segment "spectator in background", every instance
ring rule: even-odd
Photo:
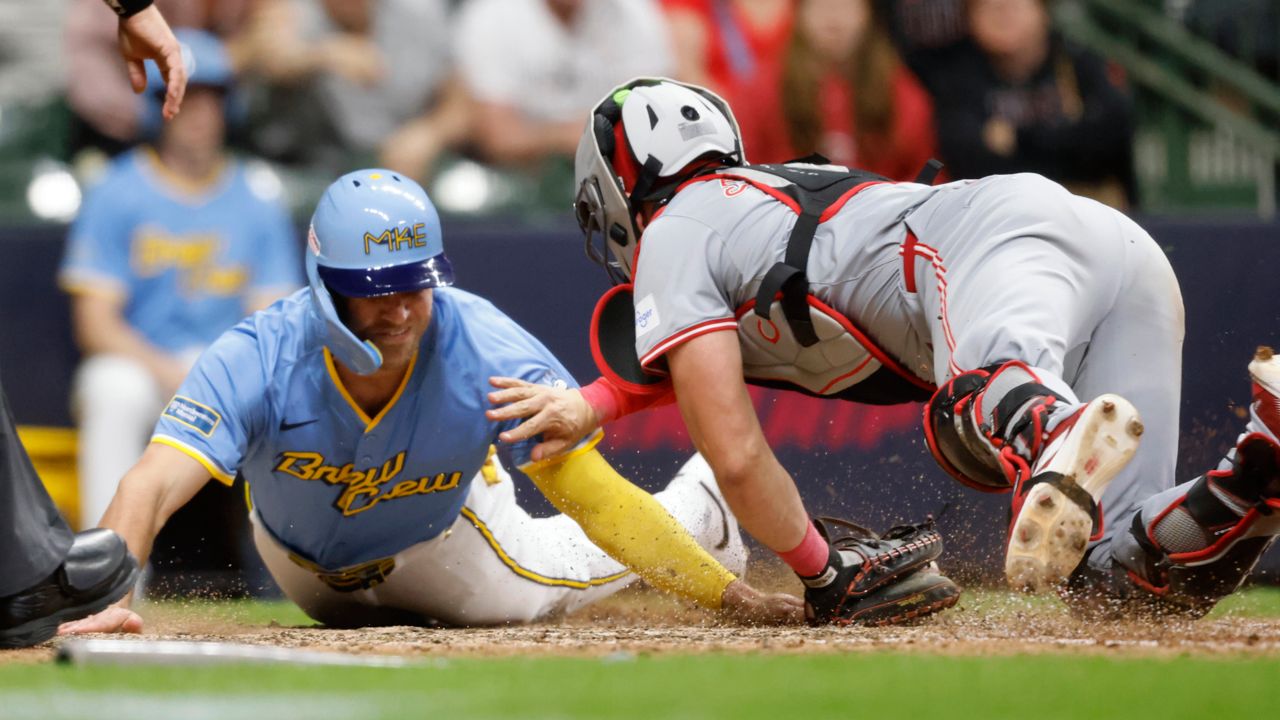
[[[1040,173],[1067,186],[1074,192],[1122,209],[1129,206],[1133,188],[1131,161],[1133,122],[1129,97],[1104,60],[1091,53],[1068,46],[1051,29],[1051,21],[1044,0],[968,0],[968,18],[973,44],[950,64],[935,91],[936,120],[942,157],[952,178],[971,178],[1026,171]]]
[[[772,69],[785,50],[791,30],[793,0],[661,0],[671,34],[676,61],[675,78],[707,87],[734,103],[736,91],[750,86]]]
[[[834,163],[862,168],[899,180],[912,180],[936,151],[930,97],[901,62],[889,39],[884,22],[872,0],[800,0],[797,4],[794,28],[781,66],[739,91],[738,114],[746,155],[754,163],[784,162],[816,151]]]
[[[71,141],[72,150],[88,147],[99,148],[113,155],[129,147],[158,129],[161,116],[149,100],[137,97],[132,90],[126,68],[120,59],[116,15],[102,11],[102,0],[71,0],[66,9],[64,31],[64,50],[67,69],[67,102],[78,120]],[[174,27],[202,28],[224,37],[237,34],[257,0],[220,0],[216,3],[203,0],[157,0],[155,5]]]
[[[455,52],[459,74],[473,105],[472,143],[484,160],[497,165],[523,165],[558,156],[572,158],[581,135],[582,119],[604,92],[636,75],[670,74],[672,64],[668,40],[660,11],[650,0],[471,0],[461,8],[457,22]]]
[[[932,89],[937,73],[945,68],[951,56],[963,45],[968,37],[966,14],[966,0],[875,0],[887,21],[888,30],[905,63],[927,88]]]
[[[267,84],[268,106],[254,115],[253,144],[269,156],[291,162],[335,166],[350,165],[354,157],[371,160],[419,179],[427,176],[439,152],[460,141],[466,131],[465,98],[452,81],[449,54],[449,16],[447,0],[260,0],[260,8],[232,50],[247,74]]]
[[[154,149],[144,146],[115,159],[102,182],[91,191],[71,233],[58,282],[72,296],[73,332],[85,359],[78,370],[72,395],[80,426],[79,438],[82,527],[95,527],[124,473],[140,457],[159,412],[181,382],[199,351],[240,319],[301,285],[298,243],[277,194],[255,182],[244,166],[224,155],[224,95],[232,83],[229,62],[219,42],[207,33],[179,30],[178,36],[196,58],[181,114],[164,125]],[[148,97],[158,104],[164,89],[156,75],[149,84]]]

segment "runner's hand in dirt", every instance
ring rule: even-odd
[[[136,612],[119,605],[113,605],[98,613],[79,620],[62,624],[57,631],[59,636],[89,633],[141,633],[143,629],[143,620]]]
[[[537,461],[554,456],[571,448],[600,426],[599,419],[579,390],[529,383],[515,378],[491,377],[490,384],[500,389],[488,394],[489,401],[497,407],[486,411],[486,418],[497,422],[525,419],[523,423],[499,435],[503,442],[511,443],[542,435],[542,441],[532,450],[532,460]]]
[[[804,623],[804,604],[802,599],[785,593],[762,593],[741,580],[735,580],[726,587],[722,597],[722,610],[727,617],[733,621],[749,625],[798,625]]]

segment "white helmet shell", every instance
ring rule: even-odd
[[[735,166],[744,162],[739,128],[726,101],[707,89],[662,78],[637,78],[610,92],[592,111],[575,156],[575,215],[586,237],[587,255],[607,268],[615,282],[627,282],[633,275],[632,264],[640,234],[634,218],[633,202],[652,199],[650,193],[658,188],[669,191],[673,182],[690,173],[689,166],[697,160],[710,157]],[[602,239],[607,251],[594,245],[596,235]],[[619,135],[625,139],[626,148],[617,148]]]
[[[694,160],[709,153],[729,155],[738,151],[740,139],[736,123],[703,94],[691,88],[670,81],[654,85],[633,87],[622,106],[622,115],[626,138],[634,155],[642,166],[650,156],[662,163],[658,175],[664,178],[673,176]]]

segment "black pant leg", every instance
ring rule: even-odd
[[[0,503],[0,597],[23,591],[44,579],[61,565],[73,541],[73,535],[46,491],[17,435],[15,423],[2,387],[0,387]]]

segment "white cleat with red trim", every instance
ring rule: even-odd
[[[1267,346],[1259,346],[1248,368],[1252,382],[1252,411],[1254,416],[1274,441],[1280,442],[1280,357],[1276,356],[1272,348]]]
[[[1143,429],[1138,412],[1130,402],[1117,395],[1105,394],[1088,403],[1056,426],[1028,474],[1015,485],[1005,564],[1006,579],[1015,590],[1041,592],[1051,590],[1066,580],[1080,563],[1090,541],[1101,537],[1102,517],[1099,501],[1112,480],[1135,454]]]

